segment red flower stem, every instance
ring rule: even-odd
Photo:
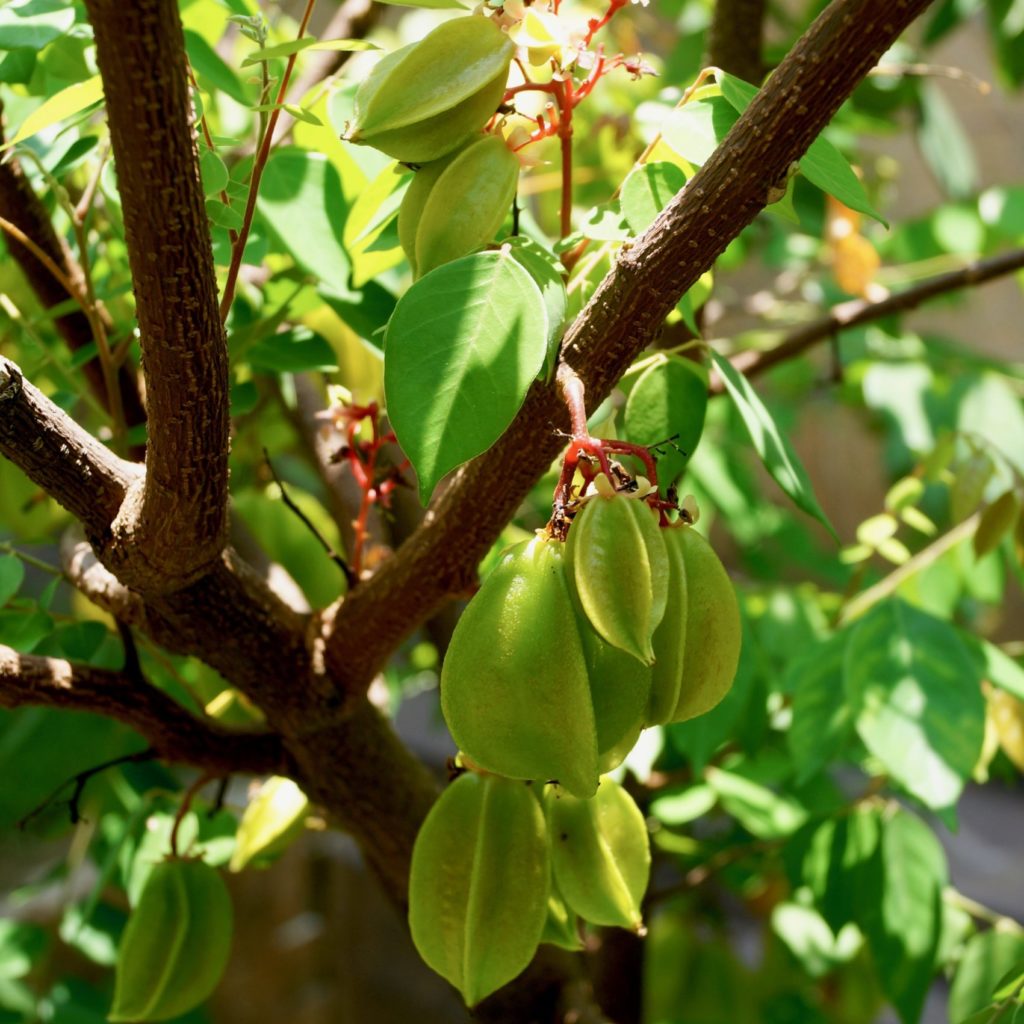
[[[572,114],[575,103],[573,95],[573,85],[571,77],[567,75],[563,81],[559,97],[560,103],[558,133],[561,149],[561,172],[562,178],[560,218],[560,237],[564,238],[571,233],[572,225],[571,219],[572,205]]]
[[[253,219],[262,174],[270,154],[277,122],[279,118],[297,56],[297,52],[289,56],[281,81],[273,109],[271,113],[252,169],[242,227],[232,248],[232,256],[220,305],[221,321],[226,321],[233,299],[244,252]],[[305,34],[316,0],[307,0],[306,5],[296,38],[301,39]]]
[[[560,83],[556,81],[552,81],[545,83],[536,83],[528,80],[527,82],[508,88],[504,95],[504,102],[507,102],[517,95],[523,92],[532,91],[544,92],[552,94],[558,94],[560,87]]]

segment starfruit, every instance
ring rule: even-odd
[[[571,524],[566,544],[566,554],[571,580],[580,605],[596,632],[610,644],[627,652],[649,666],[655,659],[651,638],[665,611],[668,591],[669,563],[656,514],[644,501],[616,493],[608,497],[596,495],[587,501]]]
[[[426,165],[418,171],[403,200],[399,213],[399,238],[416,277],[423,276],[442,264],[473,252],[493,239],[510,209],[518,181],[519,161],[499,135],[484,135],[454,155]]]
[[[205,1001],[217,985],[229,958],[232,931],[232,906],[228,891],[218,871],[201,861],[172,858],[157,864],[150,873],[123,934],[117,959],[113,1005],[109,1015],[109,1021],[160,1021],[179,1016]]]
[[[635,744],[646,723],[646,712],[651,690],[651,669],[629,654],[607,643],[590,628],[589,622],[581,618],[579,628],[586,664],[596,727],[600,772],[609,771],[618,766]]]
[[[545,791],[554,882],[568,906],[586,920],[596,924],[642,930],[641,902],[647,887],[650,871],[650,848],[644,816],[628,793],[614,780],[603,777],[595,797],[585,800],[578,800],[555,785]]]
[[[271,777],[262,786],[259,792],[248,804],[238,827],[234,851],[229,864],[230,871],[238,872],[254,861],[265,861],[279,853],[303,832],[309,804],[307,797],[292,780],[281,777]]]
[[[568,907],[552,878],[548,897],[547,914],[540,941],[543,944],[551,945],[574,952],[582,950],[584,945],[580,935],[578,915]]]
[[[683,557],[686,585],[686,622],[683,632],[685,638],[683,667],[679,697],[670,720],[676,722],[684,721],[709,711],[721,701],[732,686],[738,665],[742,639],[742,626],[735,591],[723,565],[708,542],[689,526],[679,526],[664,531],[666,543],[678,545]]]
[[[682,532],[681,528],[662,530],[669,567],[668,588],[665,613],[652,638],[655,661],[651,670],[652,678],[646,724],[657,725],[670,721],[678,704],[682,685],[685,648],[687,637],[687,579],[682,544],[677,535]]]
[[[468,772],[455,779],[432,807],[417,836],[412,855],[409,895],[409,923],[414,944],[425,962],[458,989],[470,1007],[518,975],[529,964],[539,943],[547,916],[550,872],[548,842],[544,814],[528,785],[491,775]]]
[[[360,86],[355,96],[353,121],[348,125],[344,138],[350,142],[370,145],[400,161],[420,164],[436,160],[459,147],[494,114],[503,97],[515,45],[494,21],[484,16],[466,16],[443,23],[420,40],[383,58]]]
[[[487,770],[515,779],[557,780],[570,792],[582,798],[594,794],[598,780],[598,739],[586,663],[566,576],[562,543],[539,536],[510,548],[467,606],[454,631],[441,672],[441,707],[453,739],[474,763]]]

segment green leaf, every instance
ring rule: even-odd
[[[980,660],[980,670],[991,683],[1021,700],[1024,700],[1024,669],[998,647],[988,641],[966,633],[964,636],[976,657]]]
[[[320,335],[305,327],[296,327],[272,335],[255,343],[245,353],[246,360],[256,369],[277,373],[296,373],[308,371],[332,372],[338,370],[338,359],[329,342]]]
[[[103,96],[103,86],[99,74],[86,80],[74,84],[59,91],[45,101],[28,116],[15,134],[0,147],[0,153],[47,128],[80,112],[101,100]]]
[[[884,990],[905,1024],[916,1024],[935,972],[935,957],[941,935],[942,915],[942,890],[948,882],[948,869],[943,849],[932,831],[917,817],[903,810],[882,821],[880,852],[883,886],[881,900],[861,907],[859,922],[867,940]]]
[[[240,104],[247,106],[251,101],[250,97],[232,68],[223,60],[203,37],[193,30],[185,29],[184,35],[189,61],[201,85],[222,92]]]
[[[204,147],[200,153],[200,168],[204,191],[207,196],[213,196],[225,189],[229,181],[229,174],[226,166],[215,150]]]
[[[762,402],[747,379],[724,357],[712,350],[711,358],[750,435],[754,447],[769,473],[797,506],[823,524],[838,541],[836,531],[818,503],[805,469],[768,410]]]
[[[266,164],[257,204],[260,215],[298,266],[342,295],[349,294],[350,264],[342,244],[343,230],[348,211],[338,172],[325,156],[295,147],[285,147],[275,151]]]
[[[634,235],[640,235],[650,227],[659,214],[686,184],[686,177],[681,168],[669,162],[652,162],[636,168],[627,176],[622,186],[620,198],[620,209]]]
[[[953,108],[940,88],[926,78],[919,85],[919,122],[917,128],[917,141],[926,163],[947,196],[956,199],[967,199],[977,190],[979,173],[972,145]]]
[[[859,933],[851,928],[841,938],[834,933],[816,910],[793,902],[780,902],[773,908],[771,916],[772,928],[811,978],[819,978],[827,974],[839,964],[849,959],[860,943]]]
[[[847,634],[841,633],[803,652],[789,666],[782,689],[792,694],[792,723],[786,737],[799,781],[808,779],[827,763],[839,757],[853,733],[853,724],[843,685],[843,666]]]
[[[23,564],[16,555],[10,554],[0,556],[0,609],[11,599],[16,595],[23,582],[25,573]]]
[[[713,96],[698,102],[692,102],[671,112],[665,123],[663,130],[664,139],[672,149],[692,164],[699,166],[704,164],[735,124],[739,116],[729,101],[720,96]]]
[[[366,40],[352,39],[320,40],[314,37],[308,37],[298,40],[293,40],[254,51],[241,64],[242,68],[273,59],[286,57],[310,49],[317,51],[351,52],[380,49],[377,45]]]
[[[540,289],[507,249],[468,256],[438,268],[417,281],[399,301],[388,325],[385,340],[385,390],[388,413],[400,444],[418,473],[421,499],[426,503],[440,479],[452,469],[489,448],[512,421],[545,358],[547,315]]]
[[[659,482],[663,491],[681,476],[698,445],[703,432],[708,396],[708,375],[704,365],[670,354],[652,365],[640,375],[631,390],[624,413],[623,428],[626,439],[635,444],[647,446],[662,444],[657,460]]]
[[[973,660],[954,627],[894,597],[877,605],[854,625],[848,641],[844,666],[844,683],[858,733],[870,751],[880,759],[891,776],[928,807],[939,809],[953,806],[973,770],[981,750],[984,733],[985,706]]]
[[[982,515],[973,538],[974,555],[980,559],[997,548],[1001,540],[1014,526],[1020,513],[1020,504],[1015,493],[1012,489],[1005,492],[987,507]]]
[[[957,1022],[983,1009],[997,997],[995,993],[1002,980],[1024,957],[1024,931],[1014,927],[998,927],[976,934],[967,942],[953,978],[949,998],[949,1016],[951,1021]]]
[[[810,146],[800,161],[800,170],[811,183],[833,196],[849,208],[870,216],[884,225],[889,225],[871,205],[862,184],[849,163],[836,148],[820,135]],[[758,88],[720,70],[716,76],[723,96],[739,113],[743,112],[758,92]]]
[[[751,833],[761,839],[774,839],[790,835],[797,831],[807,820],[808,812],[800,803],[788,796],[777,794],[767,787],[736,773],[709,766],[705,772],[706,781],[717,794],[724,809],[738,820]]]
[[[546,354],[542,374],[545,379],[549,379],[554,371],[565,326],[568,302],[565,285],[558,260],[531,239],[520,236],[508,240],[511,254],[530,275],[541,291],[547,315]]]
[[[0,8],[0,52],[24,48],[33,51],[38,51],[67,32],[75,22],[75,8],[64,0],[26,0],[26,2],[14,2]]]

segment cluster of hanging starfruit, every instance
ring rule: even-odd
[[[732,687],[742,641],[739,610],[732,584],[709,544],[687,523],[667,524],[642,494],[604,489],[584,499],[564,542],[546,531],[508,550],[468,605],[455,630],[441,672],[441,704],[447,724],[471,772],[459,778],[434,807],[416,843],[410,894],[410,918],[414,939],[424,960],[458,987],[470,1005],[517,976],[541,942],[578,943],[577,915],[590,923],[641,929],[640,906],[649,873],[649,852],[643,816],[625,790],[602,774],[620,765],[645,727],[687,720],[713,708]],[[548,855],[552,866],[551,882],[544,881]]]
[[[487,14],[474,14],[443,23],[419,41],[387,55],[375,66],[356,93],[353,119],[343,137],[350,142],[369,145],[416,170],[399,211],[399,238],[415,277],[421,277],[438,266],[477,250],[493,240],[511,208],[519,172],[519,161],[497,129],[489,133],[484,130],[502,103],[515,46],[505,32]]]

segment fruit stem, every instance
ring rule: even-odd
[[[561,84],[562,88],[558,94],[560,104],[558,129],[561,151],[561,179],[560,237],[564,238],[570,234],[572,227],[571,219],[572,203],[572,114],[576,101],[573,94],[574,89],[571,77],[567,75]],[[601,64],[600,59],[595,65],[595,70]]]
[[[218,776],[208,773],[204,773],[199,776],[189,787],[183,796],[172,826],[169,841],[171,856],[175,858],[179,857],[178,837],[181,824],[189,810],[194,799],[201,789]]]

